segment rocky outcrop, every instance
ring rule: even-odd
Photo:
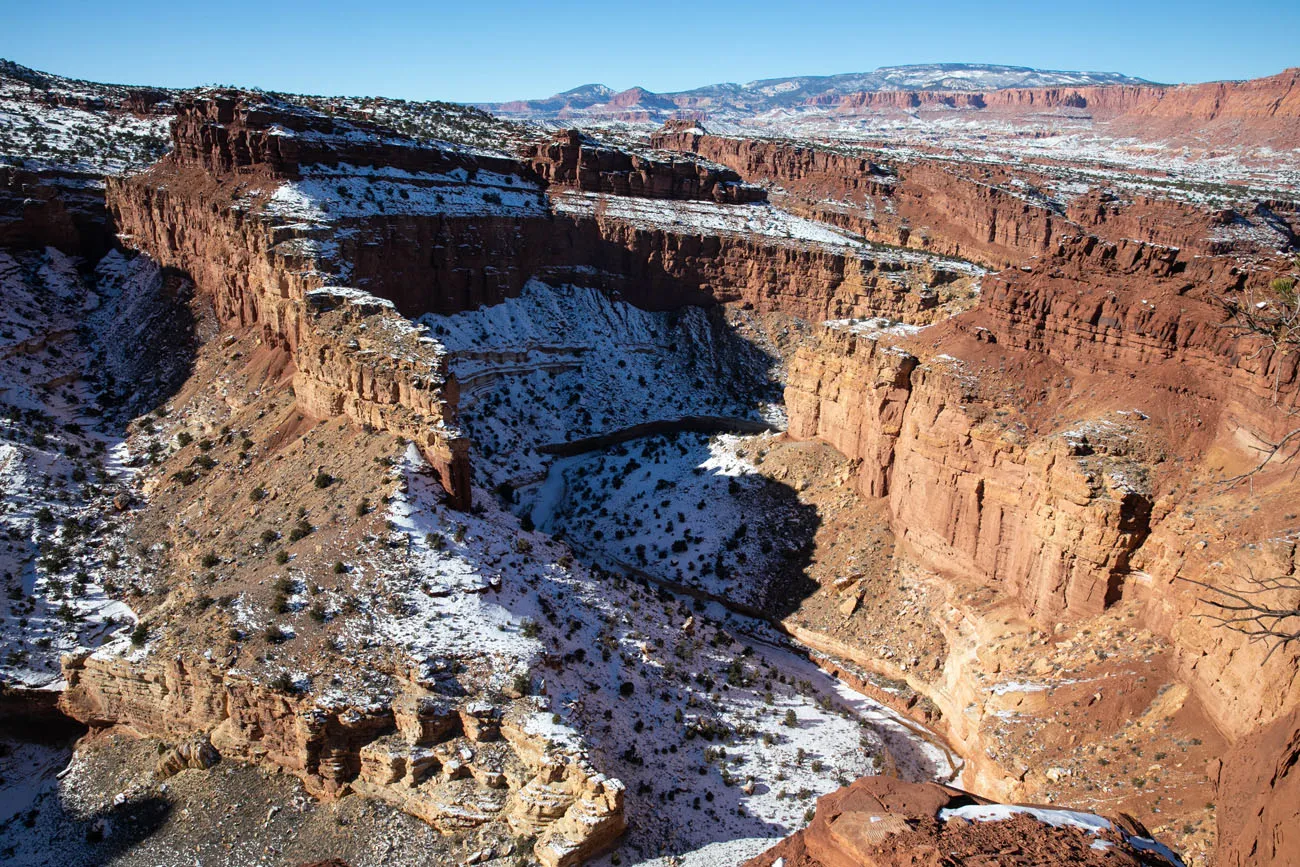
[[[233,191],[206,171],[169,162],[134,178],[109,180],[109,208],[126,240],[165,266],[180,269],[193,278],[197,291],[211,298],[219,318],[229,327],[260,328],[267,343],[289,349],[295,360],[294,382],[307,410],[321,417],[345,416],[359,424],[372,424],[417,442],[453,501],[465,509],[470,504],[468,442],[455,426],[456,389],[439,344],[423,339],[390,305],[366,303],[366,293],[314,294],[324,285],[324,275],[302,245],[301,231],[283,231],[270,222],[249,218],[231,206]]]
[[[1141,825],[1127,815],[1114,819],[1048,808],[1027,808],[999,805],[957,789],[930,783],[906,783],[890,777],[866,777],[819,799],[812,824],[746,863],[745,867],[902,867],[906,865],[950,863],[1016,865],[1101,864],[1143,865],[1172,863],[1149,853],[1159,848]]]
[[[821,439],[857,462],[857,489],[868,497],[886,497],[898,441],[911,392],[911,375],[917,364],[915,356],[894,349],[871,336],[854,334],[851,330],[827,328],[822,332],[816,345],[801,347],[792,360],[785,397],[789,421],[788,435],[798,439]]]
[[[1030,437],[1023,429],[1002,422],[970,393],[972,375],[955,362],[920,364],[915,356],[891,347],[886,339],[829,329],[817,346],[800,350],[792,363],[786,395],[792,437],[824,439],[858,462],[857,485],[863,495],[888,498],[894,531],[919,562],[954,577],[994,582],[1043,620],[1093,614],[1119,599],[1131,554],[1148,534],[1152,495],[1140,469],[1128,454],[1127,435],[1104,423],[1042,437]]]
[[[624,300],[650,310],[674,309],[689,304],[736,303],[761,312],[779,312],[815,321],[876,315],[913,315],[936,307],[938,298],[930,286],[950,282],[961,275],[941,267],[915,267],[855,248],[782,241],[757,235],[722,234],[680,226],[673,229],[647,226],[597,213],[593,220],[576,220],[562,237],[553,264],[542,273],[562,279],[580,262],[596,269],[583,275],[587,283],[618,292]]]
[[[179,658],[132,661],[108,651],[64,657],[64,672],[68,685],[59,703],[66,714],[92,727],[115,726],[181,744],[160,759],[158,773],[165,776],[185,767],[209,767],[219,756],[273,765],[301,779],[309,792],[321,798],[337,798],[354,791],[389,802],[449,834],[497,821],[506,822],[518,834],[538,837],[534,852],[545,867],[570,867],[611,844],[624,830],[622,784],[597,773],[582,756],[553,747],[544,735],[528,733],[527,718],[537,711],[527,705],[499,707],[471,700],[453,701],[411,681],[389,706],[323,708],[308,694],[270,688],[234,672]]]
[[[799,201],[806,212],[882,243],[910,246],[1002,267],[1045,251],[1057,235],[1076,231],[1071,220],[1043,203],[1008,188],[1006,170],[994,167],[973,168],[949,161],[914,159],[885,168],[865,156],[769,140],[748,140],[709,135],[697,127],[670,126],[651,139],[655,147],[697,154],[735,169],[750,182],[773,182]]]
[[[522,154],[523,158],[551,186],[570,187],[589,192],[668,199],[704,199],[735,204],[765,201],[766,193],[760,188],[744,184],[735,171],[700,160],[661,155],[633,153],[602,145],[574,128],[559,134],[550,141],[529,146]]]
[[[304,166],[345,163],[354,166],[383,166],[405,172],[443,173],[460,168],[510,172],[520,168],[514,160],[483,155],[394,135],[392,130],[357,119],[342,119],[266,96],[255,97],[241,91],[213,91],[180,101],[172,131],[173,151],[169,159],[179,164],[200,166],[217,175],[262,168],[282,177],[299,177]]]
[[[816,192],[833,199],[874,195],[896,180],[893,174],[866,157],[849,155],[826,149],[769,140],[755,140],[714,135],[698,124],[676,120],[651,137],[651,145],[662,150],[697,154],[713,162],[730,167],[743,178],[772,181],[801,192]]]
[[[0,246],[12,249],[37,249],[53,247],[65,253],[97,261],[113,244],[98,179],[83,173],[54,168],[32,171],[0,165]]]

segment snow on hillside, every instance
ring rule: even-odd
[[[894,715],[819,671],[763,622],[732,613],[717,604],[694,601],[590,564],[575,550],[541,532],[526,530],[485,491],[475,491],[480,508],[470,513],[451,511],[418,454],[409,448],[402,463],[406,490],[395,495],[390,513],[395,533],[415,555],[397,566],[358,578],[361,585],[383,580],[383,593],[408,582],[406,615],[374,624],[377,633],[406,647],[414,662],[492,657],[494,676],[503,688],[523,675],[538,710],[528,729],[569,744],[586,746],[596,767],[626,784],[629,831],[617,855],[623,862],[664,864],[666,855],[685,856],[685,863],[737,863],[806,823],[815,798],[854,778],[894,763],[908,779],[947,777],[952,772],[942,751],[901,724]],[[548,664],[535,665],[544,650]]]
[[[620,93],[602,85],[589,85],[544,98],[483,106],[507,116],[515,115],[550,118],[619,116],[629,109],[646,111],[661,121],[679,109],[707,110],[711,117],[738,120],[756,113],[795,106],[815,98],[862,92],[931,90],[985,91],[1014,88],[1151,84],[1145,80],[1117,73],[1047,70],[988,64],[944,63],[883,67],[870,72],[815,76],[796,76],[756,80],[744,84],[720,83],[678,92],[657,93],[634,87]],[[611,99],[616,96],[625,97],[616,102]],[[625,98],[634,93],[637,99]]]
[[[757,418],[761,401],[778,397],[767,378],[772,359],[734,336],[705,309],[692,307],[673,312],[650,312],[613,299],[599,290],[568,285],[554,287],[536,280],[527,284],[519,297],[501,304],[451,316],[426,315],[419,320],[451,353],[450,368],[461,386],[460,421],[475,441],[475,471],[484,487],[541,480],[551,459],[537,451],[538,446],[572,441],[650,421],[700,415]]]
[[[611,567],[635,570],[753,608],[761,608],[802,566],[800,558],[815,529],[816,519],[809,508],[801,506],[791,490],[756,473],[752,460],[762,460],[766,438],[685,434],[649,437],[588,454],[556,461],[541,489],[531,515],[536,524],[551,533],[560,533],[591,553],[592,558]]]
[[[130,608],[110,593],[128,568],[121,528],[127,477],[114,451],[118,443],[102,420],[100,367],[90,364],[95,341],[84,343],[76,324],[102,306],[117,311],[115,297],[102,295],[78,273],[75,260],[50,248],[43,253],[0,253],[0,293],[7,303],[0,313],[0,521],[0,574],[6,598],[0,608],[0,682],[51,689],[60,683],[60,654],[84,647],[96,647],[135,621]]]
[[[472,106],[436,101],[419,102],[379,97],[331,97],[276,94],[279,99],[314,109],[378,124],[420,141],[436,144],[453,144],[462,149],[470,148],[482,153],[499,155],[530,139],[535,132],[524,125],[505,121]]]
[[[707,127],[714,134],[747,137],[776,137],[879,159],[890,165],[920,159],[951,160],[959,165],[984,164],[1024,167],[1059,178],[1066,200],[1094,187],[1134,194],[1155,195],[1198,204],[1221,205],[1253,198],[1267,198],[1281,190],[1300,190],[1300,149],[1281,151],[1266,147],[1225,147],[1208,151],[1172,143],[1109,135],[1105,125],[1066,113],[1046,113],[1013,120],[968,109],[926,109],[904,115],[873,111],[853,115],[814,106],[768,110],[738,123],[711,118]]]
[[[139,117],[124,112],[57,105],[46,101],[43,92],[34,89],[23,81],[0,75],[0,164],[33,169],[51,168],[94,174],[117,174],[147,166],[164,153],[169,145],[169,116]]]
[[[478,170],[472,177],[465,169],[456,169],[444,174],[406,171],[390,167],[362,167],[340,164],[336,166],[309,166],[302,168],[302,180],[285,182],[274,189],[264,210],[270,216],[290,223],[311,226],[328,224],[340,219],[358,219],[383,215],[506,216],[519,217],[540,216],[546,213],[545,194],[537,185],[516,176]],[[246,207],[263,191],[252,190],[244,201]]]
[[[661,228],[680,233],[717,234],[753,236],[795,244],[813,244],[846,248],[858,248],[862,243],[849,234],[826,224],[798,217],[768,204],[731,205],[697,200],[666,200],[573,192],[554,197],[556,213],[584,216],[604,216],[651,228]]]
[[[1128,85],[1151,84],[1146,80],[1112,72],[1041,70],[1025,67],[985,64],[941,63],[882,67],[870,73],[831,76],[814,80],[831,92],[848,93],[865,91],[928,90],[984,91],[1014,88],[1064,87],[1085,87],[1121,84]]]

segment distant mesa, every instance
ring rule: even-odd
[[[828,104],[845,95],[867,93],[937,91],[972,94],[1013,88],[1092,87],[1115,85],[1148,86],[1153,82],[1113,72],[1075,72],[986,64],[945,63],[883,67],[870,72],[764,79],[743,84],[721,83],[678,92],[657,93],[638,86],[620,92],[601,84],[586,84],[547,98],[483,104],[478,106],[505,116],[563,119],[586,116],[618,120],[637,120],[628,113],[646,113],[645,120],[666,120],[684,111],[703,109],[717,115],[750,115],[807,104]]]

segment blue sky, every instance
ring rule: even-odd
[[[544,96],[588,82],[671,91],[722,81],[857,71],[893,64],[950,61],[1003,63],[1047,68],[1117,71],[1163,82],[1258,77],[1300,64],[1300,4],[1297,0],[1036,2],[815,2],[672,0],[639,3],[547,2],[355,2],[274,0],[189,3],[7,0],[0,28],[0,56],[40,69],[100,81],[177,86],[220,83],[299,92],[478,101]]]

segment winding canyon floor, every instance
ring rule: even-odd
[[[775,362],[720,319],[639,311],[592,290],[538,285],[499,307],[425,322],[462,356],[466,424],[485,445],[472,512],[453,512],[417,450],[389,436],[304,416],[254,333],[201,347],[188,384],[159,412],[133,423],[102,472],[152,477],[151,504],[133,517],[146,535],[213,552],[182,604],[204,616],[184,618],[189,637],[240,660],[242,638],[276,631],[255,660],[327,704],[385,700],[389,686],[366,662],[371,652],[516,661],[482,675],[534,707],[531,726],[555,742],[569,740],[627,787],[628,834],[602,864],[736,864],[806,824],[816,798],[869,773],[961,783],[963,765],[941,738],[887,707],[927,710],[907,676],[939,684],[953,658],[991,646],[993,656],[959,674],[983,680],[995,705],[978,709],[983,743],[1000,743],[999,761],[1050,770],[1052,798],[1100,810],[1146,808],[1190,858],[1209,849],[1213,819],[1204,767],[1223,746],[1178,690],[1162,703],[1161,648],[1120,606],[1095,622],[1044,636],[986,589],[954,587],[908,563],[877,504],[853,492],[851,463],[824,443],[790,441],[784,434],[661,433],[587,445],[582,438],[683,416],[781,420],[767,377]],[[387,805],[351,798],[319,805],[288,778],[232,762],[162,780],[142,771],[162,746],[112,735],[93,738],[70,761],[66,746],[14,743],[5,768],[4,851],[10,863],[182,864],[214,857],[227,863],[280,864],[330,853],[357,865],[403,863],[416,850],[507,857],[519,844],[495,830],[444,837]],[[92,544],[69,555],[95,585],[126,579],[105,551],[128,546],[123,526],[90,521]],[[91,596],[60,639],[75,645],[114,612]],[[1152,687],[1110,709],[1097,687],[1136,679]],[[61,637],[56,612],[22,611],[27,628]],[[6,514],[11,534],[44,527],[35,507]],[[146,564],[133,591],[142,601],[163,592]],[[174,479],[188,470],[212,475],[200,497]],[[73,463],[44,477],[78,496]],[[153,652],[119,634],[116,653],[136,659]],[[792,333],[797,325],[751,320],[750,333]],[[265,468],[252,476],[236,469],[252,450],[264,453]],[[216,824],[190,822],[205,803],[222,805]],[[292,493],[301,480],[325,472],[327,489]],[[8,449],[30,461],[40,449],[16,436]],[[563,457],[536,451],[549,443],[588,449]],[[52,657],[24,661],[33,675],[52,670]],[[288,529],[306,520],[311,534],[292,546]],[[1072,725],[1095,729],[1079,755]],[[277,515],[277,501],[290,495],[298,514]],[[960,648],[972,628],[987,639]],[[1077,701],[1035,701],[1074,691]]]
[[[383,699],[386,687],[365,662],[372,648],[395,648],[419,660],[447,655],[518,660],[514,682],[499,671],[497,689],[537,693],[533,724],[554,740],[570,739],[627,787],[629,831],[605,863],[737,864],[805,824],[816,798],[862,775],[886,771],[917,780],[955,780],[961,766],[934,735],[819,669],[774,623],[769,605],[801,580],[818,525],[816,511],[784,483],[757,471],[777,442],[772,435],[680,434],[645,436],[574,457],[547,457],[522,444],[575,439],[647,420],[710,415],[760,419],[772,413],[764,356],[701,313],[648,314],[589,291],[538,285],[519,300],[438,323],[449,339],[484,322],[505,346],[567,361],[556,367],[489,364],[467,357],[466,418],[486,442],[475,511],[453,512],[417,450],[385,436],[304,417],[278,382],[275,362],[251,334],[202,347],[187,385],[160,411],[137,421],[87,473],[69,448],[36,465],[51,442],[11,433],[9,473],[44,471],[23,484],[62,485],[83,509],[45,519],[36,506],[5,512],[10,532],[60,542],[84,519],[87,543],[62,554],[93,588],[133,580],[137,600],[165,594],[197,615],[180,620],[188,638],[237,655],[235,637],[278,630],[257,660],[282,671],[292,688],[320,693],[323,703]],[[513,844],[495,832],[447,839],[390,806],[348,798],[336,806],[317,804],[293,780],[232,762],[163,779],[148,772],[164,746],[115,734],[93,737],[72,758],[66,744],[9,743],[4,765],[3,852],[8,863],[284,863],[329,852],[359,865],[403,863],[412,851],[503,852]],[[131,516],[137,532],[213,552],[182,603],[145,568],[126,578],[134,550],[108,499],[85,487],[87,477],[113,481],[124,494],[138,475],[150,480],[151,504]],[[22,661],[34,682],[57,684],[57,649],[88,643],[87,629],[111,629],[115,610],[74,586],[71,598],[86,600],[61,627],[58,613],[9,608],[8,618],[53,640]],[[312,534],[286,558],[269,554],[288,540],[261,527],[305,471],[331,477],[329,489],[291,499],[312,522]],[[79,377],[94,356],[71,331],[53,350]],[[27,288],[44,300],[84,277],[31,274]],[[265,448],[271,463],[254,476],[237,471],[242,453]],[[538,308],[603,322],[583,335]],[[140,660],[154,651],[118,633],[115,653]],[[631,387],[642,403],[604,393],[650,375],[659,388]],[[269,627],[260,609],[270,584],[280,595]],[[510,321],[550,324],[547,334],[509,332]],[[184,480],[186,471],[211,475],[199,497]],[[550,463],[532,484],[500,484]],[[216,822],[195,823],[203,804],[217,805]],[[98,391],[83,399],[99,428],[112,428],[93,412]],[[353,515],[352,504],[365,501],[374,514]],[[340,570],[329,559],[343,549],[350,552]],[[146,279],[135,290],[146,295],[160,287]],[[238,579],[225,569],[247,559]]]

